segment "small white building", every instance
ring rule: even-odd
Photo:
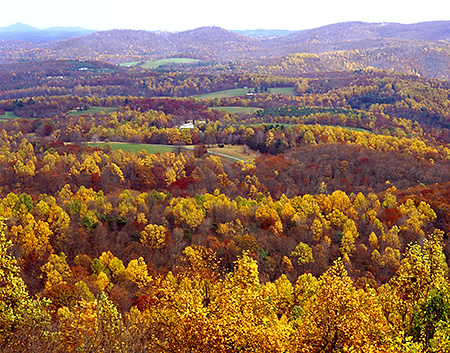
[[[194,127],[194,123],[192,122],[188,122],[184,124],[183,124],[178,128],[182,129],[193,129]]]

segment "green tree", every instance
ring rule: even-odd
[[[414,308],[411,327],[408,333],[411,334],[415,341],[422,343],[424,347],[429,348],[433,345],[433,351],[446,352],[450,351],[450,289],[447,282],[434,289],[430,292],[429,296],[422,301]]]
[[[449,310],[448,295],[448,269],[442,249],[443,232],[436,230],[424,242],[422,246],[418,244],[413,244],[408,247],[397,271],[388,284],[379,287],[378,291],[385,315],[397,333],[405,333],[406,337],[428,350],[435,333],[439,331],[440,335],[445,335],[445,328]]]

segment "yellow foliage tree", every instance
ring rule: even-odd
[[[367,352],[376,352],[386,350],[385,339],[390,332],[388,323],[383,314],[382,309],[378,302],[376,294],[373,290],[367,291],[355,289],[342,261],[338,260],[318,280],[316,292],[309,299],[310,303],[306,307],[305,314],[297,320],[298,328],[293,336],[299,351],[318,352],[335,352],[340,351]]]
[[[61,340],[66,351],[71,352],[123,352],[130,343],[130,339],[125,329],[122,317],[112,302],[102,293],[99,300],[88,301],[82,300],[78,301],[76,307],[70,308],[64,307],[58,310],[58,316],[61,327]]]
[[[149,276],[147,266],[143,258],[139,257],[138,259],[131,260],[128,265],[126,269],[126,278],[133,282],[137,284],[139,288],[143,288],[147,286],[152,280],[152,276]]]
[[[53,233],[49,227],[48,223],[40,220],[36,222],[36,221],[32,214],[29,213],[24,216],[24,221],[25,227],[21,224],[12,226],[10,230],[12,241],[19,246],[26,257],[27,256],[35,251],[39,258],[53,251],[50,241],[50,238]]]
[[[50,323],[50,318],[45,309],[49,302],[45,300],[31,298],[20,275],[20,269],[15,258],[8,253],[8,249],[12,246],[12,242],[7,240],[3,230],[4,224],[0,220],[0,326],[0,349],[7,351],[26,351],[33,343],[38,352],[40,350],[39,341],[42,336],[46,335],[49,341],[53,339],[47,330]],[[18,342],[13,338],[19,337]]]
[[[165,246],[165,242],[166,238],[167,228],[161,225],[149,224],[145,226],[144,230],[141,231],[140,235],[140,239],[141,243],[148,245],[151,249],[159,249]]]
[[[291,254],[292,257],[296,258],[299,265],[302,265],[307,264],[314,261],[311,247],[305,243],[301,242],[296,246],[296,247],[294,251]]]
[[[47,278],[45,286],[46,286],[46,289],[50,289],[53,286],[63,283],[68,283],[64,281],[72,277],[72,272],[68,264],[66,255],[62,252],[60,255],[52,254],[49,257],[47,263],[41,266],[41,270],[46,274]]]
[[[203,221],[205,216],[204,212],[202,208],[195,199],[191,198],[179,198],[171,200],[170,205],[167,210],[168,212],[174,214],[176,225],[181,225],[185,224],[192,229],[196,229]]]
[[[271,205],[261,204],[260,205],[255,212],[255,218],[260,222],[263,229],[268,229],[275,235],[280,236],[283,231],[283,226],[280,217],[277,212]]]

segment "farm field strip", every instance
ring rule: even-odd
[[[6,111],[4,115],[0,115],[0,119],[13,119],[20,118],[13,113],[15,112],[10,111]]]
[[[119,64],[119,66],[124,67],[131,67],[138,66],[145,69],[153,69],[157,68],[161,66],[172,64],[189,64],[201,61],[197,59],[187,58],[167,58],[165,59],[155,60],[151,60],[143,62],[142,61],[136,62],[132,62]]]
[[[210,109],[218,111],[222,110],[228,112],[226,113],[245,114],[253,114],[257,112],[258,111],[262,110],[261,108],[253,107],[235,106],[237,107],[224,107],[218,106],[220,107],[210,107]]]
[[[118,109],[118,107],[98,107],[94,106],[84,110],[73,110],[67,113],[67,115],[72,116],[80,116],[86,114],[94,114],[99,113],[103,111],[106,115]]]
[[[113,150],[121,150],[125,152],[132,152],[137,153],[144,150],[150,154],[160,153],[173,152],[179,147],[188,150],[192,150],[194,146],[190,145],[181,146],[169,145],[142,144],[138,144],[119,142],[91,142],[86,145],[93,147],[103,148],[105,144],[110,145]],[[246,161],[257,157],[257,153],[248,149],[247,153],[243,151],[244,146],[236,146],[214,147],[208,148],[208,153],[218,155],[236,161]]]
[[[144,150],[150,154],[161,153],[172,152],[177,146],[162,145],[140,144],[127,143],[117,142],[98,142],[96,143],[88,143],[89,146],[94,147],[98,147],[103,148],[105,144],[110,145],[113,150],[121,150],[125,152],[132,152],[137,153]]]
[[[249,94],[255,94],[253,88],[234,88],[236,89],[231,89],[212,92],[196,96],[196,97],[201,99],[216,98],[227,98],[239,96],[243,96]],[[270,93],[275,94],[287,94],[296,95],[297,93],[293,87],[277,87],[273,88],[270,88]]]

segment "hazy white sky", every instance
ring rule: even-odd
[[[218,26],[229,30],[244,29],[283,29],[296,30],[313,28],[334,23],[348,21],[411,23],[440,20],[450,20],[450,0],[413,1],[409,0],[379,0],[375,1],[353,0],[275,0],[271,1],[261,0],[225,0],[219,1],[207,0],[58,0],[0,0],[0,28],[19,22],[39,28],[46,28],[56,26],[73,26],[96,30],[117,29],[132,29],[177,31],[192,29],[204,26]]]

